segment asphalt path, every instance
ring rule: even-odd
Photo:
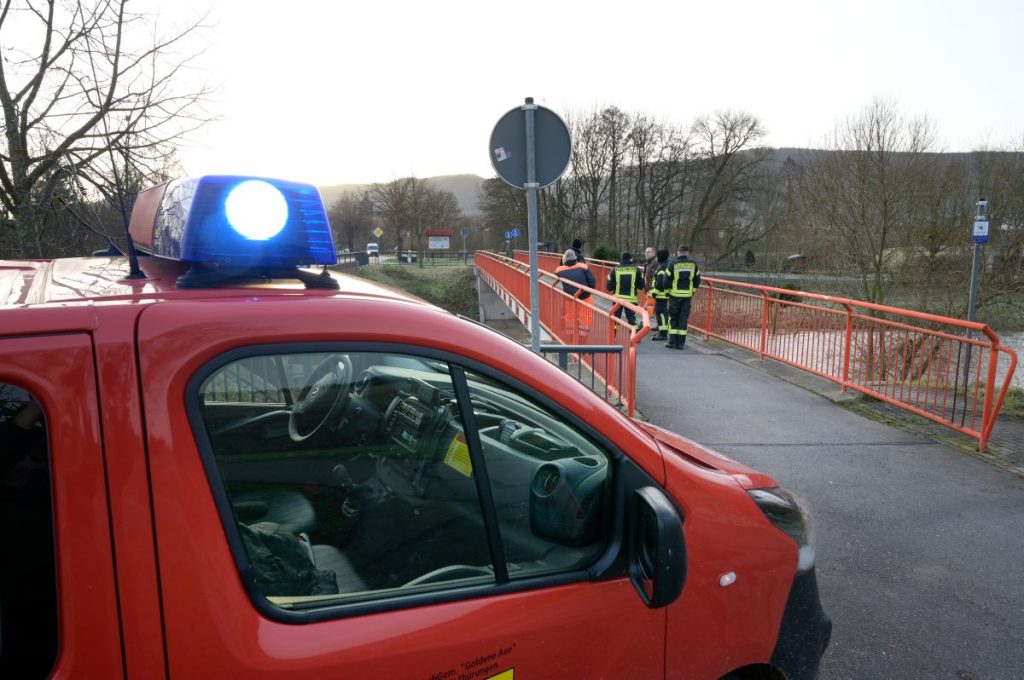
[[[799,387],[738,359],[739,350],[724,351],[691,339],[683,352],[666,349],[662,343],[644,341],[638,356],[637,406],[645,418],[769,474],[809,504],[815,521],[819,587],[824,604],[833,621],[832,642],[823,660],[821,679],[1021,680],[1024,673],[1024,479],[947,446],[863,417],[821,396],[813,378]]]

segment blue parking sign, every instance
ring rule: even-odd
[[[975,220],[973,228],[973,242],[977,244],[983,244],[988,242],[989,238],[989,222],[986,220]]]

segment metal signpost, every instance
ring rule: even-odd
[[[504,233],[506,245],[506,255],[510,260],[513,256],[513,240],[521,235],[519,228],[515,228]]]
[[[532,97],[526,97],[524,105],[510,110],[499,120],[491,134],[489,147],[491,162],[495,170],[504,181],[527,192],[529,254],[530,273],[531,347],[534,352],[540,352],[537,200],[537,191],[555,182],[567,168],[571,155],[571,139],[567,125],[559,116],[549,109],[535,104]],[[508,240],[511,232],[505,232]]]
[[[975,321],[978,285],[981,261],[981,246],[989,241],[988,201],[982,197],[977,201],[976,215],[974,220],[972,237],[974,244],[974,251],[968,307],[968,321]],[[966,390],[970,368],[972,344],[967,343],[966,348],[965,376],[964,385]],[[968,328],[967,338],[973,337],[973,332]]]
[[[978,282],[981,258],[981,246],[989,241],[988,201],[984,198],[980,198],[977,202],[977,208],[973,228],[974,253],[972,271],[968,313],[968,320],[974,322],[976,307]]]

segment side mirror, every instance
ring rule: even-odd
[[[686,577],[687,561],[682,519],[665,494],[656,487],[648,486],[636,490],[631,498],[629,514],[628,561],[630,578],[640,597],[649,608],[665,607],[675,601],[681,593]]]

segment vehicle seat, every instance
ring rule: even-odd
[[[317,569],[333,571],[336,577],[339,593],[348,593],[364,591],[368,589],[365,583],[360,577],[347,557],[339,550],[331,545],[323,544],[314,544],[312,547],[314,562]]]
[[[245,522],[259,521],[277,524],[292,533],[312,533],[318,528],[314,507],[302,492],[291,489],[261,489],[257,490],[246,490],[231,494],[231,501],[238,515],[239,506],[251,508],[265,506],[267,512],[254,516],[239,516]]]

